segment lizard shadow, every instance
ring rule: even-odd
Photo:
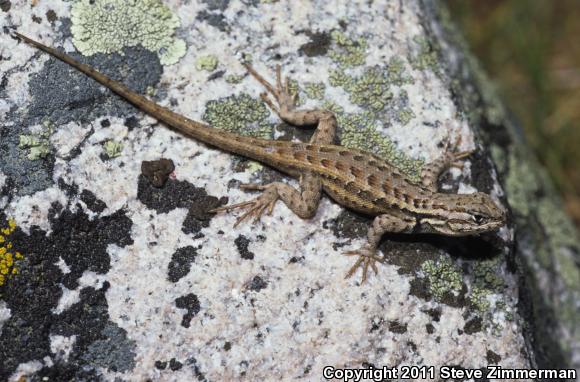
[[[406,252],[411,251],[416,254],[420,253],[431,252],[435,249],[443,251],[447,253],[454,258],[461,258],[467,260],[488,260],[496,257],[502,255],[505,243],[493,233],[487,233],[476,236],[454,237],[449,237],[433,234],[406,234],[388,233],[384,235],[380,246],[384,253],[395,252]]]

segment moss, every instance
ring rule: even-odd
[[[329,56],[343,68],[363,65],[366,60],[367,41],[363,38],[359,38],[355,40],[348,37],[342,32],[336,30],[331,33],[331,39],[334,44],[334,49],[329,52]]]
[[[10,237],[16,228],[16,222],[12,219],[8,219],[8,226],[0,228],[0,287],[4,285],[8,280],[19,273],[18,262],[24,258],[20,252],[14,250]]]
[[[271,138],[273,127],[268,121],[270,113],[262,101],[253,98],[246,94],[232,96],[218,100],[211,101],[207,103],[203,119],[216,128],[222,129],[242,135],[266,138]]]
[[[115,140],[107,140],[103,146],[104,149],[106,154],[109,158],[114,158],[120,156],[122,151],[123,147],[122,143],[114,141]]]
[[[426,260],[421,266],[421,270],[424,272],[429,283],[429,290],[437,301],[441,301],[445,295],[450,293],[455,296],[459,295],[463,286],[462,276],[460,268],[453,264],[449,258],[445,257],[438,261]]]
[[[196,59],[195,66],[197,70],[201,70],[212,71],[216,69],[219,61],[215,55],[207,55],[203,56],[200,56]]]
[[[166,66],[176,63],[185,54],[186,46],[184,41],[173,36],[176,28],[180,26],[179,18],[171,13],[170,9],[159,0],[144,0],[136,1],[114,0],[78,0],[72,4],[71,14],[73,43],[82,54],[89,56],[98,53],[108,53],[119,52],[125,47],[140,45],[158,55],[161,63]]]

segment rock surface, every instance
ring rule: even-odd
[[[3,34],[0,66],[0,228],[4,229],[0,263],[7,271],[0,283],[0,380],[17,380],[24,375],[55,380],[196,380],[321,379],[323,367],[439,366],[524,368],[535,364],[542,354],[533,338],[545,330],[541,321],[525,331],[542,296],[519,297],[533,290],[528,283],[545,283],[548,274],[559,277],[550,287],[569,292],[567,282],[578,282],[574,269],[528,272],[539,244],[545,256],[572,259],[579,254],[573,237],[549,232],[564,227],[562,214],[537,215],[537,211],[560,211],[544,179],[529,175],[545,193],[540,204],[528,206],[529,185],[510,182],[515,167],[523,177],[536,172],[517,143],[501,105],[486,99],[469,60],[449,37],[449,27],[438,3],[427,1],[332,2],[328,1],[170,1],[144,0],[129,14],[138,20],[141,10],[161,11],[168,23],[139,24],[135,19],[116,21],[134,25],[135,40],[128,39],[125,24],[108,47],[103,37],[116,34],[100,25],[74,25],[87,17],[79,12],[102,13],[89,7],[107,7],[113,15],[117,1],[39,1],[32,8],[30,2],[9,0],[1,8],[0,27],[17,26],[20,32],[62,49],[178,112],[242,134],[290,140],[308,138],[310,133],[281,123],[259,100],[260,85],[246,74],[238,61],[245,58],[270,79],[277,63],[290,75],[302,107],[328,107],[338,115],[342,144],[376,152],[416,178],[423,164],[440,156],[447,136],[460,136],[462,148],[477,150],[462,169],[453,169],[439,182],[443,192],[488,192],[505,204],[505,192],[514,209],[515,223],[532,219],[548,231],[549,243],[536,243],[532,237],[514,251],[514,232],[529,232],[529,227],[510,224],[497,233],[478,238],[454,239],[426,236],[385,235],[381,248],[386,261],[364,286],[358,278],[343,279],[353,260],[340,254],[363,243],[371,219],[352,213],[324,197],[314,218],[302,221],[279,202],[270,218],[233,228],[234,214],[214,215],[207,212],[216,206],[253,197],[237,188],[240,183],[288,179],[274,170],[187,139],[156,122],[73,69]],[[151,46],[178,46],[184,40],[188,50],[151,51]],[[562,293],[561,307],[570,307],[575,295]],[[561,346],[578,333],[572,332],[552,349],[573,353]],[[75,40],[85,36],[81,49],[92,57],[75,53]],[[501,187],[492,156],[505,180]],[[561,331],[575,329],[563,320]],[[559,324],[562,312],[551,310]],[[568,321],[578,312],[569,310]]]

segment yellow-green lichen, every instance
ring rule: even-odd
[[[19,143],[18,147],[21,149],[28,149],[27,158],[30,160],[37,160],[46,157],[51,151],[51,146],[49,140],[50,136],[53,131],[53,125],[48,121],[44,121],[42,131],[38,133],[27,135],[19,135]]]
[[[408,107],[408,97],[405,90],[401,89],[395,97],[391,86],[400,86],[413,82],[412,78],[405,73],[403,61],[398,57],[392,57],[385,67],[381,67],[377,66],[365,69],[362,75],[357,77],[348,75],[345,70],[341,69],[332,70],[329,76],[329,82],[332,86],[341,87],[348,93],[351,102],[373,113],[390,112],[395,119],[406,126],[415,115],[412,110]]]
[[[463,285],[461,269],[452,263],[450,259],[446,257],[444,257],[437,261],[427,260],[421,265],[421,269],[426,276],[429,286],[429,290],[435,299],[435,300],[440,301],[448,294],[452,294],[454,296],[458,296],[461,292]]]
[[[417,52],[414,56],[410,57],[410,61],[412,65],[415,69],[422,70],[431,69],[434,73],[439,73],[439,65],[437,52],[433,49],[431,44],[427,38],[420,36],[416,36],[413,40],[417,45]]]
[[[122,151],[123,147],[122,143],[114,141],[115,140],[107,140],[103,146],[104,151],[108,158],[114,158],[120,156]]]
[[[244,76],[242,75],[229,74],[225,76],[225,81],[230,84],[237,84],[241,82],[243,80]]]
[[[242,135],[264,138],[271,138],[273,127],[268,121],[270,113],[262,101],[253,98],[246,94],[232,96],[218,100],[210,101],[207,104],[203,119],[215,128],[222,129]]]
[[[27,159],[31,160],[37,160],[46,157],[50,152],[50,145],[48,140],[34,135],[19,135],[19,143],[18,147],[21,149],[28,149]]]
[[[7,227],[0,228],[0,287],[4,285],[10,278],[18,274],[19,271],[18,266],[18,261],[24,259],[20,252],[14,251],[12,242],[10,241],[10,237],[16,228],[16,223],[13,219],[9,219]]]
[[[304,87],[304,91],[306,94],[308,98],[320,100],[324,99],[325,91],[326,88],[324,83],[320,82],[316,82],[318,83],[306,83]]]
[[[468,297],[469,302],[478,312],[483,313],[489,311],[491,305],[488,296],[492,293],[487,289],[478,287],[474,287]]]
[[[171,13],[170,9],[159,0],[76,0],[72,6],[71,13],[73,44],[83,54],[88,56],[98,53],[109,53],[118,52],[127,47],[139,45],[157,54],[162,65],[170,65],[175,63],[185,54],[186,46],[184,41],[174,37],[175,29],[180,26],[179,18]]]
[[[214,55],[207,55],[203,56],[198,56],[195,62],[195,66],[197,70],[201,70],[212,71],[216,69],[218,65],[218,58]]]
[[[342,67],[352,67],[362,65],[366,62],[366,50],[368,46],[366,40],[362,37],[355,40],[350,38],[340,31],[334,30],[336,31],[331,32],[331,37],[334,47],[329,53],[330,58],[337,62]]]

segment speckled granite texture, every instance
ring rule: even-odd
[[[430,236],[386,235],[381,247],[386,262],[366,284],[343,277],[353,261],[340,253],[363,243],[370,219],[348,211],[324,197],[314,218],[302,221],[279,202],[270,218],[232,228],[236,214],[212,215],[206,211],[216,206],[253,197],[237,188],[240,183],[288,179],[276,171],[185,138],[163,126],[77,72],[3,33],[0,37],[0,230],[0,270],[5,269],[0,285],[0,380],[39,379],[87,381],[284,380],[322,380],[322,367],[374,367],[406,365],[454,365],[466,368],[483,368],[490,364],[521,368],[530,366],[532,358],[517,305],[520,282],[513,257],[513,226],[480,238],[453,239]],[[374,151],[416,178],[423,164],[440,156],[447,135],[461,136],[462,149],[477,148],[462,170],[453,169],[440,180],[444,192],[486,192],[506,203],[486,141],[457,94],[457,86],[437,52],[431,22],[437,22],[420,1],[290,1],[141,1],[123,17],[118,17],[120,1],[31,1],[0,0],[0,27],[17,26],[20,32],[60,48],[178,112],[230,131],[279,139],[308,139],[309,132],[284,125],[259,101],[260,85],[246,74],[239,62],[243,57],[271,79],[275,64],[282,64],[303,106],[329,108],[338,114],[342,144]],[[111,16],[89,19],[92,14]]]

